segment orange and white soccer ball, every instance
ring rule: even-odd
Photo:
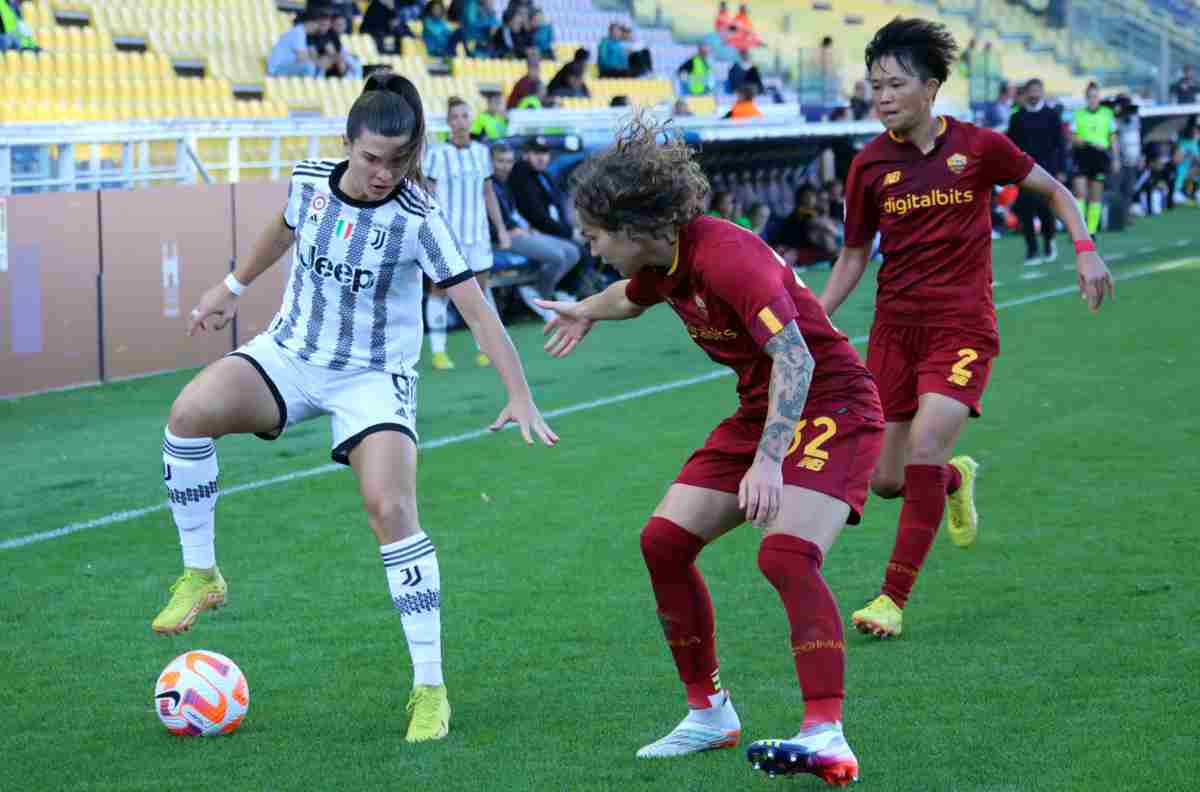
[[[222,654],[205,650],[195,650],[184,653],[170,662],[158,677],[155,689],[155,712],[171,734],[193,736],[211,736],[234,733],[241,724],[249,706],[249,694],[247,682],[240,668],[230,659]]]

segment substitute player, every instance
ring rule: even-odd
[[[846,189],[845,245],[820,300],[831,316],[857,284],[865,268],[873,237],[879,231],[884,262],[879,271],[875,321],[870,334],[867,363],[878,384],[887,422],[884,447],[870,487],[884,498],[904,497],[898,533],[880,595],[851,617],[858,630],[883,637],[901,634],[902,611],[935,536],[949,496],[948,533],[957,545],[967,547],[975,541],[977,522],[973,494],[976,463],[968,457],[949,458],[967,417],[980,415],[982,397],[999,344],[991,287],[990,196],[995,185],[1013,183],[1044,198],[1074,239],[1079,290],[1094,311],[1112,289],[1111,276],[1097,253],[1070,192],[1001,134],[932,113],[932,105],[953,61],[956,45],[944,26],[922,19],[897,19],[880,29],[865,51],[877,112],[887,131],[865,146],[852,163]]]
[[[400,615],[414,668],[407,741],[414,742],[446,736],[450,710],[442,674],[439,565],[434,545],[419,525],[416,496],[415,368],[421,349],[420,305],[423,273],[448,292],[497,368],[509,398],[491,429],[516,421],[529,443],[534,432],[549,446],[558,440],[535,408],[516,352],[495,313],[485,301],[434,200],[424,189],[421,162],[425,125],[420,97],[409,80],[383,72],[372,75],[349,112],[346,131],[347,161],[307,160],[294,167],[285,209],[262,234],[249,257],[226,280],[207,291],[192,314],[188,332],[222,329],[236,314],[238,295],[294,245],[292,270],[279,313],[262,335],[203,370],[185,387],[172,406],[163,446],[166,487],[182,547],[184,571],[172,587],[170,602],[152,622],[154,632],[173,635],[189,629],[202,611],[225,603],[227,587],[214,558],[214,511],[218,496],[218,467],[214,439],[232,433],[252,433],[273,441],[290,425],[324,414],[332,416],[333,460],[354,469],[370,526],[377,537],[391,595]]]
[[[638,118],[620,134],[616,146],[588,160],[577,175],[575,200],[584,234],[597,254],[627,278],[580,303],[538,301],[557,315],[546,324],[547,348],[556,358],[569,354],[597,321],[634,318],[654,304],[668,301],[700,348],[738,374],[739,410],[716,427],[703,446],[692,455],[641,532],[641,545],[665,636],[685,689],[689,713],[670,733],[638,750],[638,757],[678,756],[737,744],[741,723],[719,679],[712,601],[695,559],[704,547],[749,519],[765,531],[758,555],[758,567],[779,593],[790,623],[792,652],[805,704],[800,733],[790,740],[755,743],[749,751],[758,768],[777,773],[811,772],[836,785],[858,778],[858,764],[841,731],[845,659],[843,632],[835,601],[821,574],[821,563],[845,523],[859,520],[883,434],[882,412],[872,379],[843,334],[832,326],[813,294],[795,278],[789,267],[752,232],[703,213],[709,185],[683,141],[657,142],[662,129]]]
[[[1092,234],[1098,233],[1102,215],[1104,187],[1107,173],[1116,171],[1119,161],[1117,124],[1111,108],[1101,105],[1099,87],[1094,81],[1087,86],[1085,97],[1086,107],[1075,110],[1072,123],[1073,135],[1073,154],[1075,173],[1073,180],[1074,194],[1080,211],[1086,218],[1088,231]]]
[[[458,96],[448,99],[447,121],[450,131],[448,142],[432,146],[427,153],[426,177],[435,184],[438,201],[488,302],[495,309],[495,303],[489,281],[493,260],[488,220],[498,229],[498,246],[506,250],[510,245],[509,233],[504,229],[499,206],[493,190],[491,156],[487,146],[471,139],[472,112],[470,106]],[[455,364],[446,351],[447,331],[448,295],[435,284],[426,301],[426,320],[431,350],[431,365],[438,370],[453,369]],[[490,365],[490,358],[480,348],[475,363],[480,366]]]

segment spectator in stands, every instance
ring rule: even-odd
[[[353,31],[355,17],[362,14],[355,0],[327,0],[335,21],[339,18],[343,19],[345,24],[344,31],[347,33]]]
[[[548,96],[563,98],[590,98],[590,92],[583,80],[583,69],[577,64],[573,62],[564,67],[566,78],[557,88],[548,91]]]
[[[607,78],[612,77],[619,78],[630,77],[628,54],[622,42],[623,35],[619,23],[614,22],[609,25],[608,34],[600,41],[598,53],[598,70],[600,78]]]
[[[740,4],[738,15],[734,19],[732,25],[734,31],[728,43],[738,49],[749,49],[760,46],[764,43],[762,38],[755,31],[749,16],[749,8],[747,4]]]
[[[736,89],[737,100],[729,111],[724,117],[731,119],[750,119],[763,117],[763,113],[759,109],[755,102],[756,89],[754,85],[748,82],[744,82]]]
[[[492,43],[492,49],[494,56],[504,58],[523,58],[533,43],[532,33],[529,29],[529,10],[527,5],[510,5],[503,14],[503,23],[494,36]]]
[[[500,20],[496,12],[493,0],[467,0],[463,9],[463,27],[464,43],[471,55],[475,57],[490,57],[492,53],[492,42],[500,27]]]
[[[729,12],[728,3],[723,1],[719,3],[718,12],[714,22],[714,30],[720,38],[723,43],[728,43],[729,39],[736,30],[734,23],[734,16]]]
[[[1200,177],[1200,124],[1194,116],[1182,134],[1173,159],[1176,167],[1173,189],[1172,204],[1184,203],[1200,198],[1200,192],[1195,188]]]
[[[32,31],[20,16],[19,5],[15,2],[11,3],[7,0],[0,0],[0,51],[7,50],[39,50]]]
[[[462,43],[464,34],[462,29],[452,30],[445,16],[445,7],[441,0],[430,0],[421,18],[422,24],[422,40],[424,41],[427,53],[430,57],[445,58],[453,58],[457,53],[458,45]]]
[[[358,57],[343,48],[341,36],[348,33],[347,18],[344,14],[337,14],[332,19],[332,28],[324,38],[324,50],[332,58],[332,62],[326,71],[326,77],[334,77],[354,79],[363,79],[363,69],[361,61]]]
[[[829,216],[840,223],[844,222],[845,212],[845,206],[844,183],[839,179],[833,179],[825,183],[824,190],[828,193],[829,207]]]
[[[541,89],[540,70],[541,59],[536,49],[532,48],[527,49],[526,59],[527,71],[525,75],[521,77],[513,87],[507,101],[508,110],[516,109],[527,96],[538,94]]]
[[[734,194],[728,191],[717,191],[712,194],[708,215],[723,219],[749,229],[751,225],[750,220],[740,212],[740,208]]]
[[[396,54],[401,51],[400,40],[404,37],[415,37],[406,20],[406,14],[397,6],[397,0],[372,0],[360,23],[359,31],[372,37],[379,52],[385,54]]]
[[[517,209],[533,229],[558,239],[572,241],[576,235],[569,219],[567,199],[546,171],[550,162],[549,148],[542,140],[534,138],[526,147],[524,157],[515,164],[509,180],[509,186],[515,199]]]
[[[531,8],[530,13],[530,21],[529,25],[533,44],[543,58],[551,61],[555,60],[554,41],[554,29],[541,8]]]
[[[757,96],[764,93],[765,89],[761,76],[756,66],[752,63],[749,50],[742,49],[738,53],[738,59],[730,69],[725,85],[726,93],[736,93],[740,85],[747,82],[755,86]]]
[[[855,81],[854,91],[849,100],[850,113],[854,121],[860,121],[865,119],[872,113],[872,103],[867,97],[867,86],[866,81],[862,80]]]
[[[585,48],[579,48],[575,52],[572,60],[562,66],[550,81],[547,87],[548,94],[555,95],[561,95],[564,88],[568,87],[568,77],[573,72],[577,72],[581,79],[585,74],[590,52]]]
[[[1198,91],[1196,83],[1193,80],[1191,65],[1185,65],[1183,68],[1181,79],[1171,86],[1170,92],[1173,102],[1177,104],[1195,104]]]
[[[491,145],[493,172],[493,188],[500,210],[500,215],[507,230],[512,251],[536,263],[538,274],[537,286],[522,286],[517,289],[522,301],[545,320],[549,317],[533,301],[539,298],[552,299],[573,298],[556,290],[561,281],[580,261],[580,249],[574,242],[543,233],[531,227],[528,221],[520,214],[509,180],[515,164],[514,148],[503,142]],[[493,243],[498,242],[497,229],[492,227]]]
[[[817,208],[817,191],[811,184],[803,184],[795,192],[795,206],[792,213],[774,226],[769,233],[768,243],[778,251],[790,265],[802,265],[835,258],[838,252],[837,229],[827,218],[820,217]]]
[[[996,99],[987,106],[984,114],[983,125],[991,129],[1002,132],[1006,130],[1010,121],[1014,104],[1014,91],[1008,82],[1000,82]]]
[[[638,78],[653,71],[652,57],[649,48],[645,43],[635,38],[633,28],[622,24],[619,28],[621,36],[621,41],[628,55],[630,77]]]
[[[709,47],[703,43],[698,46],[696,53],[678,68],[677,73],[680,83],[680,93],[687,95],[707,95],[713,92],[714,79],[712,69],[708,61]]]
[[[746,215],[749,221],[749,229],[765,241],[767,230],[771,217],[771,212],[769,207],[764,203],[760,201],[756,201],[750,205]]]
[[[328,18],[328,12],[322,7],[312,7],[297,15],[295,23],[292,28],[283,34],[271,50],[267,63],[267,74],[274,77],[291,76],[314,77],[322,73],[324,67],[309,46],[308,36],[318,34],[323,20]]]
[[[1067,149],[1061,131],[1063,123],[1061,108],[1044,102],[1044,87],[1041,79],[1033,78],[1026,84],[1025,102],[1012,117],[1008,127],[1008,135],[1015,145],[1028,154],[1046,171],[1065,179]],[[1053,261],[1058,257],[1055,243],[1056,219],[1047,202],[1038,195],[1028,190],[1022,190],[1013,208],[1021,224],[1026,243],[1025,265],[1036,266],[1046,261]],[[1040,223],[1043,239],[1043,252],[1039,254],[1034,224],[1035,216]]]
[[[688,105],[687,100],[681,96],[675,102],[672,111],[672,116],[676,118],[683,117],[690,117],[695,115]]]
[[[477,115],[470,131],[471,136],[478,140],[496,140],[507,136],[507,121],[502,91],[492,88],[481,89],[486,103],[485,109]]]
[[[843,91],[841,75],[842,71],[838,52],[835,48],[833,37],[826,36],[821,39],[819,54],[819,66],[822,89],[822,103],[828,106],[836,103],[843,95]]]

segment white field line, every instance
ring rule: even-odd
[[[90,520],[72,523],[56,529],[20,536],[0,542],[0,551],[9,550],[62,537],[82,531],[129,521],[152,513],[168,510],[165,502],[135,509],[117,512]],[[571,405],[546,412],[543,416],[550,418],[596,409],[610,405],[674,390],[732,375],[732,370],[721,368],[699,375],[633,390],[611,396]],[[226,496],[287,483],[345,468],[340,465],[330,463],[316,467],[222,489],[221,494]],[[996,304],[996,310],[1002,310],[1077,292],[1077,286],[1072,285],[1036,293]],[[1178,268],[1196,260],[1188,258],[1139,268],[1115,275],[1116,280],[1126,280],[1148,276]],[[490,434],[490,430],[482,429],[434,439],[420,444],[421,450],[430,450],[474,440]],[[864,335],[850,339],[855,344],[864,343],[868,337]]]

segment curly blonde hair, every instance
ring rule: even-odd
[[[681,137],[668,129],[669,122],[659,122],[643,111],[639,113],[619,131],[613,146],[591,157],[580,166],[572,178],[575,206],[588,222],[611,231],[623,231],[633,238],[653,238],[673,240],[679,229],[704,212],[710,186],[691,150]]]

